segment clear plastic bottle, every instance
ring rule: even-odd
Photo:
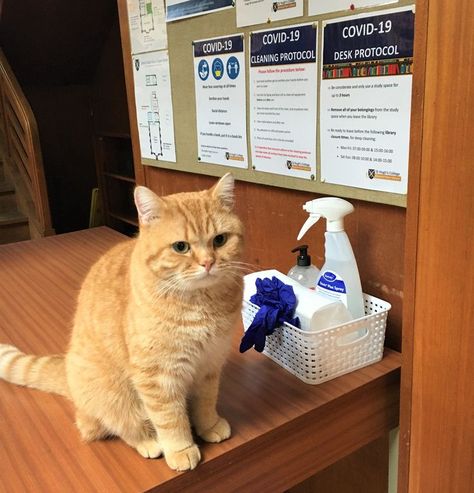
[[[308,246],[306,245],[302,245],[293,249],[292,253],[299,251],[299,255],[297,257],[297,261],[296,265],[292,267],[288,273],[288,277],[292,278],[307,288],[314,289],[316,288],[316,282],[319,276],[320,272],[318,268],[311,264],[311,256],[307,254]]]
[[[325,262],[316,283],[316,291],[321,294],[335,301],[342,301],[355,319],[365,316],[363,297],[357,264],[347,235],[344,229],[343,218],[354,210],[353,205],[342,199],[334,197],[328,197],[306,202],[303,207],[310,215],[302,227],[297,238],[299,240],[307,231],[312,226],[322,217],[327,218],[327,226],[325,236]]]

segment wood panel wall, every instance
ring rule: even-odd
[[[423,85],[424,100],[419,128],[422,132],[422,146],[411,158],[407,226],[407,269],[414,272],[406,278],[405,292],[408,302],[404,315],[399,492],[467,493],[474,491],[474,360],[471,353],[474,343],[474,264],[472,260],[474,240],[474,174],[473,170],[474,138],[474,18],[471,1],[447,2],[439,0],[420,0],[417,4],[417,17],[423,21],[418,25],[416,46],[423,55],[424,70],[415,74],[415,86]]]

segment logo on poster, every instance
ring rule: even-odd
[[[224,72],[224,66],[222,60],[219,58],[215,58],[212,64],[212,71],[213,75],[216,80],[220,80],[223,76]]]
[[[233,80],[237,78],[240,72],[240,65],[238,60],[235,56],[231,56],[228,60],[226,65],[227,73],[229,77],[229,78]]]
[[[198,69],[198,74],[201,80],[205,81],[208,78],[209,74],[209,66],[206,60],[202,60],[199,62]]]

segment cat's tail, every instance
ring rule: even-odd
[[[65,364],[64,355],[37,356],[25,354],[12,345],[0,344],[0,378],[12,383],[62,395],[67,396],[69,392],[66,377]]]

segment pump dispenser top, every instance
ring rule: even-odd
[[[335,197],[327,197],[306,202],[302,207],[310,214],[297,236],[298,241],[322,216],[328,221],[325,236],[325,262],[316,283],[316,291],[325,296],[334,300],[342,301],[355,319],[365,316],[363,297],[357,264],[347,235],[344,230],[344,217],[355,210],[352,204],[345,200]]]
[[[297,265],[300,266],[307,266],[311,265],[311,256],[307,253],[308,247],[308,245],[301,245],[291,250],[292,253],[297,253],[295,252],[299,251],[299,255],[297,257]]]
[[[300,245],[292,250],[293,253],[299,252],[296,265],[292,267],[288,273],[288,277],[289,277],[297,281],[303,285],[311,289],[315,289],[317,277],[319,276],[319,270],[315,266],[311,264],[311,256],[307,253],[308,249],[308,245]]]

